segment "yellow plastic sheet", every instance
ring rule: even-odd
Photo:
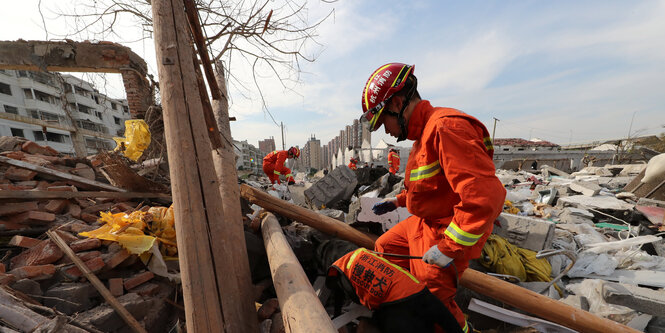
[[[125,156],[133,161],[137,161],[141,156],[143,152],[149,145],[151,141],[151,134],[149,130],[149,127],[143,119],[125,120],[125,138],[114,137],[113,139],[118,144],[114,151],[122,151]]]
[[[118,242],[124,248],[129,252],[135,254],[143,254],[150,250],[156,242],[158,242],[160,251],[163,255],[170,257],[177,255],[176,234],[175,236],[173,206],[168,208],[164,207],[151,207],[148,212],[136,211],[129,214],[104,212],[100,213],[100,221],[106,223],[98,229],[92,231],[79,233],[79,235],[87,237]]]

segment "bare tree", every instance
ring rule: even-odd
[[[314,62],[322,48],[316,40],[318,26],[334,13],[333,9],[314,19],[310,18],[306,0],[283,0],[279,1],[259,0],[196,0],[201,23],[213,62],[221,60],[224,65],[229,84],[245,97],[254,91],[252,84],[256,87],[266,111],[267,109],[259,79],[275,77],[284,89],[291,90],[300,79],[301,61]],[[130,22],[144,30],[143,38],[151,38],[152,16],[150,0],[74,0],[74,5],[55,10],[56,14],[67,22],[70,32],[62,38],[73,36],[86,39],[126,41],[119,28],[121,24],[125,25]],[[253,82],[249,83],[232,70],[236,68],[251,70]],[[335,1],[319,0],[324,3],[330,3]]]

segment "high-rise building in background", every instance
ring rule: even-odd
[[[315,138],[315,135],[312,135],[306,144],[304,149],[307,153],[306,160],[305,160],[309,168],[313,168],[318,170],[322,168],[322,151],[321,144],[320,140]]]
[[[277,149],[275,144],[274,137],[271,137],[266,139],[258,141],[259,149],[263,154],[267,154]]]

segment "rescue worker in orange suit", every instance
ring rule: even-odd
[[[350,164],[349,162],[348,167],[352,170],[357,170],[357,164],[358,160],[352,157],[351,159],[350,157]]]
[[[394,175],[395,174],[399,171],[400,165],[400,157],[398,152],[396,148],[391,148],[388,155],[389,172]]]
[[[272,184],[276,183],[281,184],[280,175],[284,175],[289,185],[296,184],[290,169],[285,166],[287,158],[293,158],[297,159],[300,155],[300,150],[296,147],[292,147],[287,150],[276,150],[266,155],[263,159],[263,170],[270,180]]]
[[[373,318],[381,332],[388,333],[417,332],[421,333],[434,332],[436,325],[448,333],[456,333],[463,332],[456,319],[438,298],[434,296],[421,281],[400,267],[364,248],[359,248],[344,255],[333,263],[324,263],[328,269],[326,280],[326,285],[334,292],[335,310],[335,315],[339,315],[345,296],[365,306],[374,311]]]
[[[384,199],[372,208],[379,216],[404,205],[412,215],[386,232],[376,242],[375,251],[416,256],[423,256],[422,260],[392,260],[408,270],[417,278],[425,282],[431,292],[441,300],[454,315],[465,332],[470,330],[463,313],[454,300],[459,278],[468,267],[469,260],[479,257],[484,243],[492,231],[493,223],[502,210],[506,191],[496,176],[493,161],[493,146],[487,130],[483,124],[473,117],[455,109],[434,107],[426,100],[422,100],[417,90],[417,80],[414,74],[414,66],[397,63],[391,63],[378,68],[370,77],[365,86],[362,97],[363,116],[361,120],[368,121],[372,131],[384,126],[385,132],[401,141],[407,139],[414,141],[405,169],[405,190],[393,198]]]

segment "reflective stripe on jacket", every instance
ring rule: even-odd
[[[274,170],[274,174],[278,175],[285,175],[286,178],[292,177],[291,170],[285,166],[286,161],[288,157],[288,151],[284,150],[276,150],[266,155],[263,159],[263,165],[272,165]]]
[[[384,304],[397,301],[422,291],[426,286],[408,272],[388,260],[368,251],[366,248],[360,248],[356,250],[348,253],[333,263],[328,272],[328,276],[335,276],[339,272],[350,281],[358,298],[360,303],[373,310]]]
[[[415,141],[410,153],[405,172],[405,190],[397,196],[400,206],[406,206],[410,213],[424,219],[428,223],[440,224],[441,231],[445,236],[438,245],[440,250],[449,257],[479,257],[483,242],[491,232],[493,223],[502,210],[506,191],[496,176],[493,161],[493,146],[487,130],[483,124],[475,118],[455,109],[447,108],[434,108],[428,101],[424,100],[417,104],[409,120],[408,129],[408,138]],[[469,251],[469,247],[473,247],[473,251]]]

